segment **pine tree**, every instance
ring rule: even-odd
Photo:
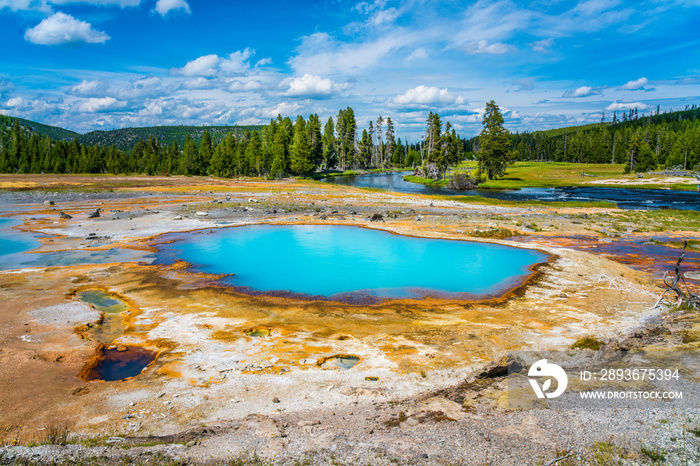
[[[404,147],[402,143],[401,138],[398,138],[398,140],[392,155],[392,164],[398,167],[404,165],[404,158],[405,154]]]
[[[513,155],[510,149],[510,142],[508,138],[508,132],[504,127],[504,120],[499,108],[493,100],[487,103],[483,119],[483,127],[480,137],[480,148],[477,157],[481,171],[486,173],[489,180],[496,178],[505,174],[507,165],[512,159]]]
[[[300,176],[310,176],[314,171],[315,167],[312,160],[311,147],[305,122],[303,117],[299,116],[296,121],[294,127],[294,136],[291,154],[291,169],[293,174]]]
[[[391,160],[392,157],[396,148],[395,134],[394,129],[394,125],[390,117],[387,117],[386,121],[387,127],[385,135],[386,141],[386,147],[387,159]],[[382,168],[385,168],[387,164],[382,164]]]
[[[327,170],[335,167],[337,163],[336,143],[335,132],[335,126],[332,117],[329,118],[325,126],[322,140],[323,158],[323,163],[322,167]]]
[[[199,175],[199,157],[198,150],[193,140],[187,134],[180,163],[180,173],[186,175]]]
[[[210,165],[211,159],[213,154],[212,141],[210,133],[208,131],[204,131],[202,137],[199,154],[198,168],[197,169],[198,173],[203,175],[207,174],[208,169]]]

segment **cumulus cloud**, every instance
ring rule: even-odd
[[[617,90],[644,90],[644,86],[648,85],[648,79],[645,77],[641,77],[641,78],[627,82],[627,83],[617,88]]]
[[[409,89],[405,93],[397,95],[393,100],[393,105],[406,108],[411,107],[429,107],[439,105],[450,105],[454,104],[461,105],[465,103],[463,97],[454,95],[445,88],[441,89],[437,87],[420,85],[415,88]]]
[[[280,87],[284,89],[283,93],[288,96],[293,97],[320,99],[328,98],[348,88],[350,84],[340,84],[334,83],[331,79],[309,74],[306,74],[300,77],[286,78],[281,82]]]
[[[254,80],[245,82],[238,80],[231,82],[229,86],[229,90],[233,92],[242,91],[255,91],[262,90],[264,87],[262,83]]]
[[[83,80],[82,82],[71,87],[67,92],[72,95],[88,97],[103,96],[107,93],[109,87],[108,83],[102,80]]]
[[[111,38],[106,33],[93,29],[91,24],[77,19],[72,16],[59,12],[43,20],[36,26],[27,30],[24,36],[25,40],[36,44],[47,45],[78,45],[84,43],[103,43]]]
[[[608,111],[618,111],[622,110],[624,111],[632,109],[644,110],[648,108],[646,104],[639,102],[615,101],[604,109]]]
[[[165,17],[169,12],[177,10],[182,10],[190,15],[191,11],[190,8],[186,0],[158,0],[155,6],[154,10],[162,16]]]
[[[570,90],[563,93],[562,97],[567,98],[582,98],[591,96],[596,95],[602,95],[602,88],[600,87],[582,86],[572,91]]]
[[[117,93],[118,97],[124,99],[130,99],[161,96],[166,92],[163,85],[161,78],[154,76],[146,76],[132,81],[126,86],[120,89]]]
[[[231,53],[227,58],[222,58],[215,54],[206,55],[188,62],[183,68],[174,68],[170,70],[171,74],[189,77],[213,77],[217,75],[221,72],[229,74],[237,74],[245,72],[250,69],[249,59],[255,54],[254,50],[248,48]]]
[[[211,89],[216,88],[217,84],[216,80],[202,77],[197,77],[192,79],[186,80],[179,85],[183,89]]]
[[[24,104],[25,100],[20,97],[16,97],[9,99],[5,104],[6,107],[14,108],[15,107],[20,107]]]
[[[184,76],[191,77],[196,76],[211,77],[216,75],[218,66],[221,60],[216,54],[212,54],[208,55],[202,56],[194,60],[190,61],[182,68],[171,70],[172,74],[178,74]]]
[[[105,97],[101,98],[89,98],[79,103],[77,107],[78,111],[88,113],[93,113],[116,110],[124,107],[125,103],[117,100],[113,97]]]
[[[244,49],[244,50],[231,53],[228,58],[221,60],[220,67],[224,72],[235,73],[244,71],[250,68],[250,65],[248,61],[251,56],[255,54],[255,51],[249,48]]]

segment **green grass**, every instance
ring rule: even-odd
[[[591,448],[593,459],[593,464],[603,466],[622,464],[627,457],[627,454],[623,448],[615,444],[611,439],[607,441],[595,442]]]
[[[575,208],[579,207],[592,208],[617,208],[616,204],[612,202],[604,201],[585,202],[581,201],[561,202],[550,202],[534,200],[520,201],[498,200],[500,199],[487,198],[480,196],[436,196],[430,196],[440,199],[467,203],[499,206],[518,207],[528,206],[535,207],[548,207]]]
[[[595,337],[591,336],[587,336],[582,338],[578,340],[573,344],[571,345],[571,349],[585,349],[598,350],[605,344],[599,340]]]
[[[491,228],[493,229],[481,230],[475,230],[468,233],[470,237],[486,238],[503,239],[511,237],[517,235],[517,233],[511,230],[504,228]]]
[[[624,164],[585,164],[542,162],[516,162],[508,167],[506,176],[495,180],[488,180],[480,185],[479,188],[494,189],[517,189],[527,187],[566,187],[583,185],[591,186],[587,183],[591,180],[598,180],[608,178],[619,178],[623,176]],[[597,176],[581,178],[581,172]],[[633,175],[625,175],[632,179]]]
[[[692,191],[697,189],[696,184],[675,184],[671,185],[657,184],[635,184],[636,174],[624,174],[624,164],[585,164],[561,162],[541,162],[521,161],[508,166],[506,175],[498,179],[485,181],[479,185],[479,189],[518,189],[530,187],[548,188],[557,187],[596,186],[642,189],[658,189],[669,188],[675,190],[688,190]],[[625,179],[634,183],[626,185],[612,184],[590,184],[591,180],[604,181],[608,179]],[[463,161],[455,169],[477,169],[477,161]],[[581,172],[595,177],[581,178]],[[419,182],[418,180],[404,178],[408,181]]]
[[[431,186],[443,186],[447,185],[448,181],[437,180],[433,180],[429,178],[424,178],[412,175],[408,175],[403,177],[404,180],[410,182]]]
[[[647,446],[642,444],[640,448],[641,453],[655,464],[665,461],[667,453],[666,451],[658,447],[654,446]]]

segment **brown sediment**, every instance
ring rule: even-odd
[[[94,354],[85,364],[77,376],[81,379],[88,381],[90,380],[89,377],[92,372],[97,364],[101,361],[106,345],[100,343],[96,348]]]

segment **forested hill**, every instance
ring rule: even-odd
[[[183,147],[188,135],[199,147],[204,132],[208,132],[215,142],[221,141],[229,132],[237,136],[242,135],[246,130],[255,131],[262,131],[262,125],[237,126],[161,126],[117,129],[108,131],[94,131],[78,136],[78,142],[90,146],[113,146],[121,150],[129,151],[141,140],[147,140],[151,134],[158,140],[160,144],[167,145],[177,142],[179,147]]]
[[[657,109],[645,115],[633,110],[609,114],[602,118],[600,123],[541,131],[517,133],[509,133],[509,139],[515,160],[528,160],[585,163],[627,163],[627,170],[642,172],[655,169],[659,166],[689,170],[700,170],[700,107],[693,105],[682,110],[662,113]],[[479,135],[466,142],[467,150],[473,152],[479,151]]]
[[[10,134],[15,120],[17,120],[25,132],[29,135],[36,134],[40,136],[47,136],[54,140],[68,140],[79,136],[79,134],[75,132],[58,127],[50,126],[32,121],[14,117],[0,115],[0,138],[4,137]]]

